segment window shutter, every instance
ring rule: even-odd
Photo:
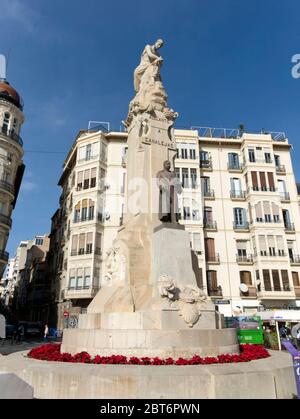
[[[79,236],[79,249],[84,249],[85,245],[85,233],[81,233]]]
[[[266,244],[266,240],[265,236],[261,235],[259,235],[259,248],[261,252],[266,252],[267,249]]]
[[[78,235],[73,235],[72,240],[72,251],[76,251],[77,250],[78,240]]]
[[[268,177],[269,188],[272,190],[276,189],[275,188],[275,186],[273,174],[272,172],[269,172],[267,173]]]
[[[265,174],[264,172],[259,172],[260,181],[261,189],[266,190],[267,188],[267,186]]]
[[[263,270],[263,275],[264,285],[265,291],[272,291],[271,283],[270,274],[269,270]]]
[[[298,272],[292,272],[293,284],[295,286],[300,286],[299,276]]]
[[[255,172],[251,171],[251,175],[252,183],[253,188],[256,189],[258,188],[258,183],[257,172]]]
[[[88,234],[87,232],[86,239],[86,244],[89,245],[87,244],[92,244],[93,242],[93,232],[89,232]]]
[[[279,276],[279,271],[277,270],[272,270],[272,274],[273,282],[274,291],[281,291],[281,286]]]
[[[271,214],[271,209],[270,202],[266,201],[263,202],[263,208],[265,216],[267,214]]]
[[[289,288],[289,282],[288,271],[286,270],[281,270],[281,275],[283,287],[284,290],[288,290]]]
[[[83,181],[83,171],[81,171],[77,173],[77,184],[82,183]]]
[[[279,208],[277,204],[276,206],[276,204],[272,202],[272,208],[273,216],[279,216]]]

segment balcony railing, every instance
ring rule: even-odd
[[[206,262],[209,263],[218,263],[218,264],[220,263],[220,259],[219,254],[214,254],[216,255],[206,255]]]
[[[71,250],[71,256],[91,255],[93,254],[100,255],[101,255],[101,249],[97,247],[96,246],[95,250],[89,248],[85,249],[84,248],[76,250]]]
[[[95,160],[99,158],[99,155],[87,155],[87,156],[83,158],[78,160],[78,163],[81,163],[86,161]]]
[[[290,201],[290,194],[287,192],[280,192],[280,197],[281,201]]]
[[[212,160],[200,160],[200,168],[205,169],[212,170]]]
[[[248,290],[249,291],[245,292],[240,291],[240,296],[245,298],[249,297],[247,298],[256,298],[257,296],[257,289],[256,287],[252,285],[248,285]]]
[[[286,257],[287,255],[284,250],[280,250],[272,252],[268,252],[265,250],[259,252],[259,256],[264,257],[271,257],[269,258],[276,257]],[[257,258],[258,254],[256,251],[254,254],[255,258],[256,256]]]
[[[6,181],[2,180],[0,180],[0,188],[5,190],[6,191],[7,191],[14,195],[15,192],[14,187],[14,186]]]
[[[85,217],[81,217],[75,218],[73,219],[73,223],[78,223],[83,222],[92,221],[96,218],[93,216],[89,216]]]
[[[12,223],[12,219],[9,217],[2,214],[0,214],[0,223],[7,225],[7,226],[11,227]]]
[[[207,290],[208,292],[208,296],[213,297],[222,297],[223,295],[222,288],[223,287],[219,286],[216,288],[209,288],[209,286]]]
[[[300,265],[300,256],[298,255],[292,255],[294,256],[290,256],[290,263],[293,265]]]
[[[249,255],[236,255],[236,260],[238,264],[253,264],[253,257],[250,253]]]
[[[204,220],[204,228],[206,229],[213,230],[217,230],[217,222],[215,221],[208,221]]]
[[[3,134],[7,137],[18,143],[22,148],[23,145],[23,141],[21,137],[13,131],[12,130],[8,130],[6,129],[2,126],[1,130],[0,128],[0,133]]]
[[[295,227],[294,223],[285,223],[285,231],[288,232],[295,232]]]
[[[285,165],[279,165],[277,166],[276,167],[276,173],[279,174],[286,174],[286,169]]]
[[[215,194],[214,190],[208,189],[210,190],[204,190],[203,192],[203,196],[206,198],[215,198]]]
[[[241,224],[239,224],[235,222],[233,222],[233,229],[236,230],[249,230],[249,222],[244,222]]]
[[[239,163],[228,163],[228,165],[227,166],[229,171],[240,172],[244,171],[243,170],[243,165]]]
[[[246,197],[246,195],[244,191],[235,190],[231,190],[230,193],[231,200],[232,199],[245,199]]]
[[[247,192],[248,194],[252,192],[277,192],[277,188],[273,187],[270,188],[264,187],[261,188],[257,186],[258,187],[249,187],[247,188]]]
[[[4,251],[0,251],[0,260],[3,261],[8,262],[9,257],[9,253]]]

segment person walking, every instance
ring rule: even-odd
[[[49,330],[48,326],[46,323],[44,330],[44,341],[46,342],[48,340]]]

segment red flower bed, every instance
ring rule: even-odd
[[[98,355],[92,358],[87,352],[83,352],[72,355],[68,353],[60,353],[61,344],[46,344],[31,350],[28,355],[31,358],[41,360],[80,363],[101,364],[152,365],[198,365],[219,364],[230,363],[247,362],[269,357],[270,355],[264,347],[260,345],[249,345],[251,344],[240,345],[240,354],[230,354],[220,355],[216,357],[207,357],[203,358],[195,354],[192,358],[187,359],[181,358],[176,360],[172,358],[162,359],[156,357],[152,358],[146,357],[139,358],[135,357],[127,357],[120,355],[102,356]]]

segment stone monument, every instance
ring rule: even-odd
[[[78,329],[68,329],[64,331],[62,351],[73,353],[86,350],[91,354],[136,356],[185,357],[196,355],[214,355],[239,351],[235,331],[230,329],[222,329],[222,319],[211,300],[202,291],[201,276],[193,263],[189,237],[183,226],[178,223],[178,196],[181,192],[181,187],[174,173],[174,162],[176,154],[176,144],[173,131],[173,124],[178,115],[175,111],[167,106],[167,95],[162,83],[160,72],[163,61],[157,50],[164,44],[160,38],[154,45],[147,45],[142,54],[140,63],[134,72],[134,82],[135,96],[129,105],[129,111],[125,123],[128,133],[128,139],[126,193],[126,206],[123,224],[106,258],[101,288],[87,309],[87,314],[80,315]]]

